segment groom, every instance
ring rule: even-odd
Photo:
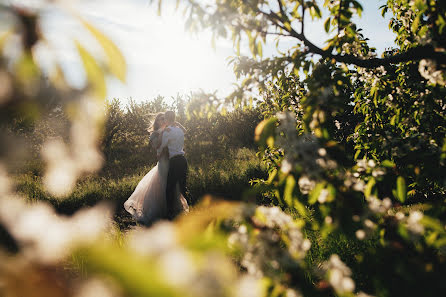
[[[173,219],[178,215],[180,210],[176,208],[177,202],[175,201],[176,187],[177,183],[179,183],[181,193],[185,198],[187,172],[188,166],[187,161],[184,155],[185,154],[183,149],[184,143],[184,133],[182,129],[175,124],[175,113],[172,111],[165,111],[165,119],[167,123],[167,126],[163,133],[162,142],[157,151],[159,155],[166,146],[168,148],[169,156],[169,167],[167,180],[166,191],[167,214],[169,219]]]

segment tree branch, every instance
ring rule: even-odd
[[[341,21],[341,16],[342,2],[343,4],[342,0],[339,0],[339,5],[337,17],[337,27],[338,25],[337,32],[338,37],[340,33]]]
[[[436,51],[432,45],[419,46],[389,57],[381,58],[371,58],[365,59],[347,54],[334,54],[330,51],[321,49],[306,38],[306,37],[303,33],[299,33],[292,28],[288,29],[283,25],[283,19],[279,17],[276,13],[272,11],[268,13],[260,10],[257,10],[263,14],[276,26],[289,33],[287,36],[293,37],[303,42],[303,44],[307,47],[309,52],[320,55],[325,58],[335,59],[335,61],[354,65],[365,68],[374,68],[386,65],[412,61],[417,61],[423,59],[430,59],[434,60],[440,64],[446,65],[446,54],[441,52]]]
[[[286,17],[286,16],[281,0],[277,0],[279,7],[282,17]]]

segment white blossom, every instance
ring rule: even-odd
[[[142,255],[147,255],[156,256],[173,249],[177,247],[178,244],[174,226],[172,223],[161,221],[152,226],[150,229],[142,228],[130,231],[127,237],[129,247],[138,253]]]
[[[331,285],[338,294],[343,294],[349,292],[353,292],[355,288],[355,284],[351,277],[351,272],[350,268],[345,265],[340,259],[338,255],[333,254],[328,261],[323,264],[323,270],[325,270],[328,276],[328,280]]]
[[[421,75],[429,81],[429,83],[433,84],[446,85],[446,82],[444,74],[442,70],[437,70],[437,66],[435,61],[432,60],[422,59],[419,64],[419,68],[418,69]]]
[[[293,218],[283,212],[277,207],[273,207],[259,206],[250,218],[258,227],[262,227],[260,232],[254,234],[246,228],[245,224],[241,223],[229,236],[228,243],[230,247],[238,247],[242,253],[241,265],[247,270],[249,275],[259,278],[265,275],[275,274],[277,270],[281,269],[282,265],[287,264],[291,261],[299,261],[304,258],[306,253],[311,247],[311,242],[305,238]],[[283,246],[280,243],[283,238],[286,238],[287,253],[284,254]],[[237,220],[233,223],[237,224]]]
[[[309,177],[304,175],[299,178],[298,183],[300,190],[303,194],[307,194],[312,190],[313,190],[316,184],[317,183],[313,180],[311,180],[308,178]]]
[[[391,202],[390,198],[387,197],[382,200],[381,200],[376,197],[372,195],[367,198],[368,202],[368,206],[369,208],[372,213],[378,213],[383,214],[387,212],[392,206],[392,202]]]
[[[366,234],[364,230],[360,229],[361,230],[357,230],[355,233],[356,237],[361,240],[363,240],[366,236]]]
[[[120,291],[117,287],[115,283],[111,281],[97,278],[91,278],[79,286],[76,290],[75,297],[114,297],[121,296]]]
[[[0,209],[0,220],[4,223],[8,230],[23,248],[24,253],[27,257],[42,263],[53,263],[65,257],[75,248],[79,246],[87,245],[97,240],[104,230],[110,226],[110,222],[111,212],[109,206],[105,204],[100,204],[92,208],[80,210],[70,217],[62,216],[56,214],[51,206],[45,203],[37,203],[32,205],[28,205],[21,199],[11,198],[2,200],[2,206]]]
[[[78,110],[72,120],[72,125],[70,131],[70,147],[61,139],[52,139],[45,142],[42,148],[42,155],[47,167],[43,180],[45,186],[48,191],[56,197],[66,197],[72,190],[78,177],[83,173],[93,172],[97,170],[101,167],[103,160],[98,147],[99,131],[99,124],[103,115],[101,104],[96,100],[89,98],[84,98],[79,101]]]
[[[326,189],[322,189],[318,197],[318,202],[321,203],[325,203],[328,199],[329,195],[330,195],[328,190]]]
[[[408,230],[414,233],[415,234],[422,234],[424,231],[424,227],[420,222],[423,217],[423,213],[422,213],[419,211],[411,211],[408,218],[407,219],[407,224]]]

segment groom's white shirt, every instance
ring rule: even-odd
[[[167,146],[169,153],[169,158],[171,158],[178,155],[184,155],[183,146],[184,148],[184,134],[183,130],[178,127],[174,126],[169,126],[163,133],[162,138],[162,142],[160,146],[157,151],[157,155],[161,154],[162,150]]]

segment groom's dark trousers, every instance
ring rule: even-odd
[[[169,159],[169,167],[167,181],[166,190],[167,214],[169,219],[173,219],[179,214],[180,210],[176,207],[177,203],[175,200],[176,184],[179,183],[180,189],[181,194],[186,198],[186,183],[188,167],[187,161],[184,155],[178,155]]]

